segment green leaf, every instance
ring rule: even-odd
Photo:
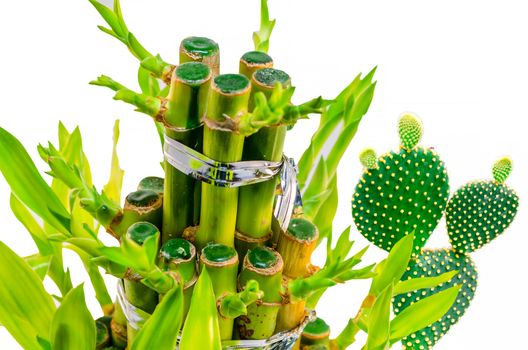
[[[413,249],[414,233],[412,233],[405,236],[398,241],[391,250],[387,258],[379,269],[377,269],[377,276],[373,279],[370,290],[370,294],[377,295],[388,286],[399,281],[403,275],[408,265],[411,255]]]
[[[118,16],[109,8],[100,3],[96,0],[89,0],[90,2],[95,8],[107,23],[111,27],[115,37],[119,38],[121,41],[125,42],[127,33],[120,25]]]
[[[49,224],[64,234],[69,235],[70,220],[69,215],[59,199],[40,175],[35,165],[22,145],[15,137],[2,128],[0,128],[0,169],[9,185],[14,195],[31,210]]]
[[[94,350],[96,343],[96,329],[95,322],[86,306],[83,286],[82,284],[71,290],[63,299],[53,318],[51,325],[50,338],[53,350]]]
[[[455,286],[437,293],[419,301],[411,305],[395,317],[391,322],[390,337],[391,344],[421,329],[430,325],[440,319],[451,307],[455,301],[460,290],[461,286]]]
[[[42,350],[37,340],[37,336],[47,339],[55,307],[53,300],[46,292],[38,276],[23,259],[18,256],[2,242],[0,244],[0,322],[24,349],[33,350]]]
[[[28,256],[24,258],[24,259],[32,269],[36,272],[42,282],[49,270],[51,264],[52,256],[42,256],[38,254]]]
[[[328,197],[322,204],[315,214],[313,222],[319,229],[320,236],[319,240],[321,240],[321,237],[327,237],[332,231],[332,227],[334,218],[337,210],[338,204],[337,174],[333,176],[328,187],[329,193]]]
[[[432,288],[437,286],[443,283],[450,281],[458,272],[457,270],[453,270],[442,274],[438,276],[430,277],[423,277],[410,279],[398,282],[394,287],[393,295],[395,296],[400,294],[404,294],[409,292],[418,290],[426,288]]]
[[[139,332],[132,345],[131,350],[153,349],[162,350],[174,350],[176,347],[177,337],[183,321],[184,300],[183,293],[183,289],[181,284],[175,284],[175,287],[170,290],[163,298],[161,302]]]
[[[41,255],[45,256],[48,255],[53,254],[53,248],[47,239],[46,234],[42,228],[37,222],[31,213],[24,204],[23,204],[11,193],[10,200],[10,205],[11,209],[15,216],[25,227],[32,237]]]
[[[153,77],[149,71],[142,67],[139,67],[138,72],[138,82],[143,94],[149,95],[154,97],[159,95],[160,89],[158,81]]]
[[[261,0],[261,7],[260,5],[261,13],[260,27],[259,31],[253,33],[253,40],[256,51],[268,52],[269,46],[269,40],[273,29],[275,24],[275,20],[270,20],[268,7],[267,0]]]
[[[392,297],[392,284],[389,284],[380,294],[377,298],[368,317],[368,335],[366,347],[367,350],[383,350],[388,349],[388,344],[390,332],[390,308]]]
[[[113,144],[111,166],[110,177],[107,183],[103,189],[104,193],[112,200],[117,203],[121,203],[121,194],[124,171],[120,167],[119,160],[117,152],[117,146],[119,138],[120,133],[119,124],[119,120],[116,120],[114,124],[113,133]]]
[[[210,277],[206,269],[202,269],[200,276],[194,288],[189,311],[183,329],[179,350],[194,350],[198,349],[219,350],[222,348],[218,320],[218,316],[215,297]]]
[[[355,342],[355,336],[358,332],[360,330],[357,324],[354,319],[350,319],[346,326],[343,330],[335,339],[331,340],[331,344],[333,344],[335,348],[340,349],[346,349]]]

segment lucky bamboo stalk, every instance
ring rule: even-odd
[[[267,54],[263,52],[259,51],[249,51],[242,56],[240,60],[239,67],[239,72],[251,80],[254,72],[260,69],[273,67],[273,61],[271,57]]]
[[[215,76],[219,74],[220,62],[219,47],[217,43],[209,38],[192,36],[194,37],[185,38],[181,43],[180,48],[180,64],[187,62],[201,62],[210,67],[213,75]]]
[[[190,307],[193,288],[197,280],[196,261],[196,249],[191,243],[186,240],[180,238],[176,238],[168,241],[161,247],[159,255],[159,261],[158,263],[163,270],[176,272],[180,277],[184,285],[184,320]]]
[[[182,63],[174,70],[164,116],[165,130],[166,135],[179,142],[200,152],[202,135],[201,118],[205,105],[211,77],[211,70],[207,65],[197,62]],[[196,180],[176,169],[167,161],[165,161],[164,203],[163,216],[162,242],[167,242],[170,238],[180,237],[186,227],[198,224],[200,184]]]
[[[257,245],[262,245],[271,238],[272,233],[271,226],[273,214],[273,206],[278,176],[260,183],[242,187],[239,192],[239,206],[237,216],[237,228],[236,245],[240,256],[244,256],[247,249]],[[277,162],[282,159],[283,147],[287,129],[286,125],[279,124],[262,128],[245,140],[243,155],[243,160],[263,160]],[[252,96],[262,91],[269,100],[276,83],[281,84],[283,88],[287,88],[291,85],[290,77],[285,72],[271,68],[257,70],[252,77]],[[250,98],[250,111],[253,104]]]
[[[284,275],[290,278],[306,277],[313,272],[313,267],[311,263],[311,256],[317,245],[319,234],[317,227],[311,222],[305,218],[297,217],[291,220],[286,231],[280,233],[277,246],[277,250],[283,258],[284,262]]]
[[[162,197],[156,192],[149,190],[138,190],[127,195],[123,209],[117,216],[115,216],[107,230],[114,236],[118,238],[125,234],[131,225],[139,221],[145,221],[153,224],[160,229],[162,221],[162,209],[163,205]]]
[[[149,176],[144,178],[140,181],[138,185],[137,190],[150,190],[160,194],[163,194],[164,190],[164,179],[159,177],[153,176]]]
[[[283,258],[284,262],[284,281],[286,288],[290,280],[311,275],[315,270],[311,262],[311,256],[317,244],[319,234],[316,226],[306,219],[298,217],[292,219],[286,232],[281,232],[278,239],[277,250]],[[276,331],[278,332],[295,328],[300,324],[306,315],[306,300],[302,299],[298,300],[291,300],[291,298],[286,298],[284,305],[282,305],[278,313]]]
[[[229,123],[247,112],[250,89],[250,84],[247,78],[239,74],[226,74],[215,77],[211,85],[204,120],[203,154],[219,162],[232,162],[241,161],[244,141],[244,135],[225,129],[225,122]],[[212,241],[234,247],[234,241],[238,200],[238,188],[227,188],[215,186],[204,182],[202,188],[200,220],[200,226],[196,234],[196,244],[198,248],[202,248],[208,243]]]
[[[141,277],[134,272],[129,270],[125,277],[124,282],[125,296],[129,303],[135,307],[142,310],[147,313],[152,314],[158,302],[158,293],[141,283]],[[126,234],[128,238],[140,245],[148,238],[160,234],[158,228],[149,222],[138,222],[129,227]],[[134,328],[129,322],[127,325],[127,336],[128,346],[130,347],[139,330]]]
[[[110,325],[110,327],[112,342],[116,347],[125,348],[127,344],[127,321],[119,302],[116,302]]]
[[[223,244],[210,244],[202,249],[202,253],[200,257],[200,264],[208,271],[213,287],[214,293],[217,300],[227,295],[236,293],[237,289],[237,282],[238,266],[239,262],[236,250]],[[219,324],[221,339],[224,340],[232,339],[234,320],[223,316],[219,312]]]
[[[279,253],[272,249],[267,247],[256,247],[248,252],[244,259],[242,271],[239,277],[239,282],[242,287],[248,280],[254,280],[258,282],[261,291],[265,292],[261,302],[248,306],[247,311],[247,315],[239,317],[237,323],[240,336],[243,339],[265,339],[274,334],[276,323],[276,318],[283,298],[282,291],[282,281],[283,261]]]

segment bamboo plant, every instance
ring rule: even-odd
[[[144,173],[136,189],[121,200],[123,174],[117,153],[119,122],[115,123],[109,181],[98,190],[93,182],[88,158],[83,149],[80,129],[70,132],[59,123],[59,143],[38,147],[39,154],[49,169],[50,183],[40,173],[20,141],[0,127],[0,169],[12,191],[10,202],[12,211],[32,237],[39,253],[22,258],[0,241],[0,322],[23,348],[33,350],[154,349],[165,350],[218,349],[244,346],[248,348],[345,349],[354,344],[359,331],[368,334],[363,350],[387,349],[400,341],[408,349],[429,349],[463,314],[474,295],[477,273],[469,254],[501,234],[513,220],[518,206],[518,195],[504,184],[513,166],[509,158],[500,159],[493,167],[493,180],[466,184],[449,199],[448,177],[443,163],[436,152],[418,145],[423,127],[415,115],[404,115],[399,122],[401,149],[378,158],[373,150],[363,151],[360,157],[365,169],[353,195],[352,217],[359,232],[389,254],[381,262],[364,265],[362,259],[369,246],[352,253],[351,226],[336,236],[331,225],[337,208],[337,167],[371,103],[376,83],[373,79],[375,69],[362,78],[359,74],[334,100],[318,98],[296,105],[289,75],[278,69],[267,51],[275,20],[270,19],[266,0],[261,0],[261,24],[253,36],[254,50],[241,55],[238,73],[220,74],[220,45],[208,38],[193,36],[181,40],[177,67],[146,50],[125,24],[119,0],[109,7],[95,0],[89,0],[108,25],[99,29],[121,41],[138,60],[139,93],[104,75],[91,83],[115,90],[114,99],[124,101],[152,118],[164,149],[163,178]],[[288,130],[300,120],[320,113],[320,124],[299,162],[298,181],[302,200],[298,200],[291,220],[281,227],[273,215],[276,194],[282,190],[279,173],[257,183],[239,183],[235,167],[256,161],[285,167],[283,149]],[[358,279],[370,279],[370,288],[357,313],[334,339],[330,325],[320,318],[312,319],[312,312],[330,287]],[[61,252],[66,247],[81,257],[103,315],[95,321],[86,306],[83,284],[74,287]],[[452,248],[423,250],[426,241],[445,212]],[[190,157],[184,170],[167,150],[176,144]],[[326,259],[323,266],[312,265],[312,253],[326,238]],[[101,273],[111,275],[119,290],[116,300],[111,298]],[[57,285],[60,296],[49,295],[42,283],[46,275]],[[98,235],[101,227],[115,239],[110,245]],[[208,161],[207,173],[196,173]]]

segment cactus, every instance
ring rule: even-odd
[[[401,146],[398,152],[392,151],[376,159],[375,151],[368,149],[363,151],[359,157],[365,168],[364,172],[355,190],[352,201],[352,213],[355,224],[362,235],[379,247],[388,251],[404,236],[415,231],[414,254],[419,254],[421,249],[441,218],[447,203],[449,192],[448,176],[443,162],[435,151],[418,145],[420,139],[423,132],[420,120],[414,114],[404,114],[400,119],[398,127],[400,136]]]
[[[446,214],[447,227],[451,244],[456,251],[461,253],[472,252],[480,248],[504,232],[513,220],[517,212],[519,199],[515,191],[504,184],[512,169],[512,163],[509,158],[505,157],[495,163],[493,167],[493,174],[494,180],[472,182],[465,185],[456,191],[447,205]]]
[[[456,275],[448,282],[441,284],[435,288],[419,290],[399,295],[394,298],[393,304],[395,315],[400,313],[415,302],[453,286],[463,284],[455,302],[451,308],[440,320],[425,328],[404,338],[402,341],[403,348],[416,350],[429,349],[463,316],[473,298],[477,284],[477,272],[474,264],[469,255],[465,254],[460,254],[451,249],[436,249],[434,250],[424,250],[407,269],[401,280],[405,280],[423,277],[434,277],[450,271],[457,270],[458,274]]]

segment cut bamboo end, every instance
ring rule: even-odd
[[[272,68],[274,63],[271,57],[267,54],[263,52],[259,51],[251,51],[247,52],[241,57],[239,67],[239,72],[245,76],[249,79],[253,78],[252,77],[254,72],[260,69],[267,68]]]
[[[281,232],[278,240],[277,249],[284,259],[284,274],[291,278],[306,277],[312,273],[311,264],[311,256],[317,245],[319,234],[316,226],[305,218],[293,218],[286,232]]]
[[[282,258],[278,252],[268,247],[256,247],[248,252],[244,258],[243,267],[239,279],[239,285],[244,286],[250,280],[256,280],[259,284],[260,288],[264,293],[262,300],[269,303],[281,303],[283,299],[282,277],[282,273],[284,265]]]
[[[138,190],[128,194],[125,201],[124,210],[133,211],[139,214],[144,214],[149,212],[155,210],[159,209],[162,205],[162,200],[161,196],[157,193],[151,190]]]
[[[213,75],[219,75],[219,70],[220,62],[219,47],[217,43],[211,39],[204,37],[196,37],[195,36],[186,38],[181,42],[180,49],[180,64],[188,62],[202,62],[211,68]]]
[[[214,243],[208,245],[202,249],[202,252],[200,256],[200,260],[205,266],[212,267],[221,268],[226,267],[232,265],[238,264],[238,255],[235,249],[231,247],[221,244]]]
[[[215,77],[211,84],[205,115],[206,126],[208,121],[217,122],[229,122],[228,118],[234,120],[242,114],[247,112],[251,86],[249,80],[244,76],[240,74],[224,74]],[[215,130],[215,126],[208,125]],[[228,125],[223,129],[229,129]]]
[[[328,324],[323,320],[317,317],[315,320],[307,324],[302,333],[301,340],[302,345],[329,345],[330,328]]]
[[[152,191],[157,193],[159,194],[163,194],[164,188],[164,179],[160,177],[153,176],[149,176],[144,178],[139,182],[137,190],[141,191],[146,190]]]
[[[96,320],[96,350],[100,350],[110,345],[111,343],[111,337],[110,328],[111,317],[103,317]]]
[[[164,243],[160,250],[159,257],[159,261],[162,268],[168,270],[178,272],[184,283],[187,283],[195,277],[196,273],[196,248],[189,242],[180,238],[175,238]]]
[[[237,231],[235,234],[235,247],[240,258],[244,259],[248,251],[257,247],[266,245],[274,234],[270,231],[268,235],[261,237],[251,237]]]
[[[276,83],[280,83],[283,88],[288,88],[291,84],[291,79],[289,75],[284,71],[273,68],[265,68],[256,71],[252,77],[252,83],[256,84],[260,89],[272,90],[276,84]]]
[[[137,222],[129,227],[126,234],[127,238],[131,239],[138,244],[141,245],[149,238],[160,234],[158,228],[154,225],[148,222]]]

